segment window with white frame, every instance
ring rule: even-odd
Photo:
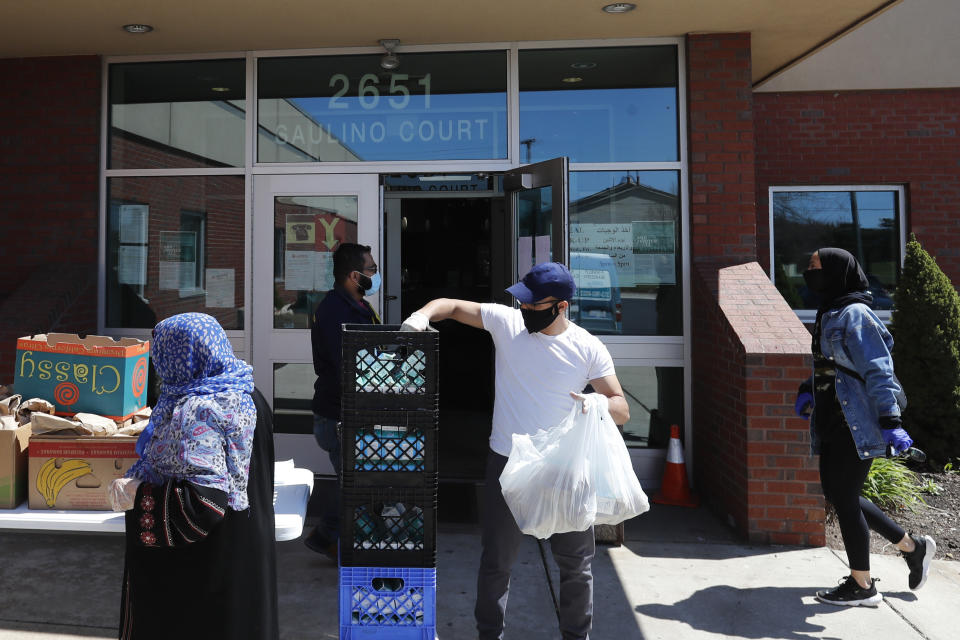
[[[888,312],[895,305],[894,292],[899,279],[904,239],[904,190],[902,186],[858,185],[857,186],[773,187],[769,188],[771,248],[771,273],[774,284],[792,308],[804,317],[820,305],[816,295],[806,288],[802,275],[813,252],[824,247],[844,248],[856,257],[868,278],[874,309]]]

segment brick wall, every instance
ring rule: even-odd
[[[0,217],[5,236],[0,248],[0,382],[12,380],[16,337],[35,331],[93,332],[96,328],[96,270],[98,250],[98,187],[101,68],[99,58],[94,56],[0,59]]]
[[[738,263],[756,259],[756,230],[754,148],[754,120],[752,106],[750,33],[692,35],[687,38],[689,155],[691,240],[693,261],[718,260],[728,263]]]
[[[708,263],[696,264],[695,299],[708,301],[695,316],[693,331],[694,460],[697,488],[710,506],[754,542],[823,546],[823,505],[815,459],[810,454],[807,422],[793,415],[793,402],[798,385],[810,374],[810,335],[756,262],[724,267]]]
[[[762,261],[769,267],[768,186],[800,185],[906,184],[908,225],[954,283],[960,285],[960,99],[960,89],[929,90],[777,93],[754,93],[754,119],[757,137],[758,244]]]

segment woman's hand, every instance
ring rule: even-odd
[[[813,395],[809,392],[804,391],[798,393],[795,403],[795,411],[796,415],[806,420],[809,419],[813,404]]]
[[[135,501],[138,486],[142,483],[140,480],[133,478],[120,478],[112,481],[107,489],[107,500],[113,511],[125,511],[133,508]]]
[[[879,420],[884,440],[893,455],[898,455],[908,450],[913,444],[913,440],[909,435],[902,427],[901,419],[897,416],[881,416]]]

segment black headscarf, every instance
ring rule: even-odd
[[[873,296],[868,292],[869,283],[867,278],[854,256],[844,249],[829,247],[818,250],[823,273],[824,288],[819,294],[821,302],[818,310],[818,314],[830,309],[836,309],[858,302],[870,305],[873,301]]]
[[[866,276],[854,256],[844,249],[829,247],[818,249],[823,275],[824,289],[818,293],[820,300],[814,327],[813,342],[814,353],[819,353],[822,314],[828,310],[841,308],[854,303],[872,304],[873,298],[868,290],[869,284]]]

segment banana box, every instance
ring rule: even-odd
[[[101,415],[121,422],[146,406],[149,368],[149,341],[132,338],[116,339],[104,336],[89,336],[82,338],[75,334],[49,333],[18,338],[17,344],[14,387],[23,398],[42,398],[54,403],[56,414],[70,416],[81,412]]]
[[[28,443],[31,431],[30,425],[26,424],[16,429],[0,430],[0,508],[9,509],[15,508],[26,499],[27,490],[27,479]]]
[[[112,480],[123,476],[138,458],[135,449],[137,438],[133,436],[112,436],[108,437],[43,435],[30,437],[29,446],[27,482],[28,486],[28,508],[43,510],[111,510],[106,498],[106,489]]]

